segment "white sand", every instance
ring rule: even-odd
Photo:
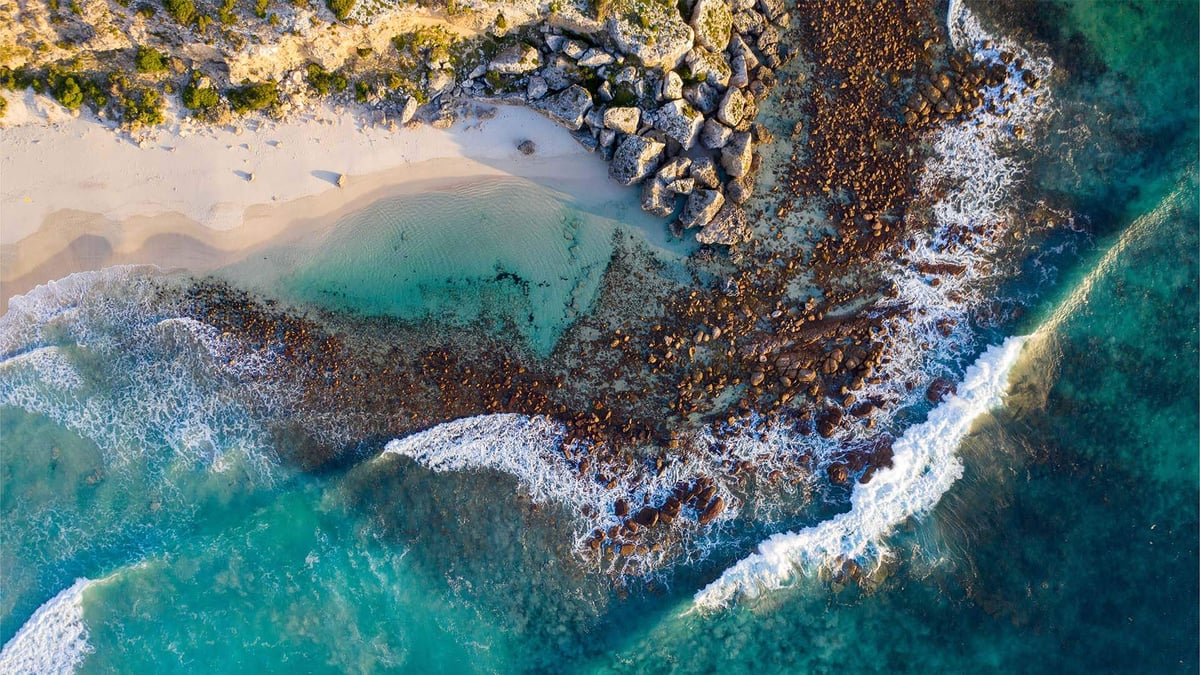
[[[607,178],[607,164],[586,152],[561,128],[529,109],[502,106],[493,120],[465,119],[446,131],[424,126],[404,129],[364,128],[357,113],[320,108],[283,123],[247,121],[244,129],[192,129],[187,123],[158,131],[137,144],[94,119],[72,119],[53,103],[28,93],[23,100],[11,100],[5,128],[0,130],[0,294],[2,301],[39,283],[76,271],[121,263],[146,262],[201,271],[229,261],[233,255],[264,244],[299,221],[328,220],[387,195],[431,188],[435,185],[503,175],[518,176],[570,194],[580,203],[597,204],[630,197],[628,191]],[[522,155],[515,147],[526,138],[538,144],[533,156]],[[348,175],[344,189],[334,185],[340,174]]]

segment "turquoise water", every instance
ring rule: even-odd
[[[38,337],[84,376],[78,386],[50,380],[51,367],[5,363],[0,378],[7,394],[28,385],[45,406],[0,406],[0,642],[8,643],[37,609],[81,577],[97,580],[83,590],[81,607],[89,648],[78,663],[80,672],[250,672],[282,668],[305,672],[1197,672],[1199,520],[1200,201],[1197,197],[1197,13],[1195,4],[1075,2],[1050,5],[1029,20],[1001,19],[1013,33],[1044,41],[1065,76],[1055,95],[1064,112],[1046,133],[1047,155],[1034,158],[1026,191],[1065,198],[1079,215],[1072,253],[1058,256],[1054,285],[1020,281],[1004,291],[1026,303],[1025,316],[993,329],[1002,335],[1035,334],[1014,372],[1007,405],[977,425],[960,449],[965,472],[929,517],[904,523],[893,536],[886,573],[866,589],[809,578],[714,614],[692,611],[692,594],[749,551],[762,532],[752,533],[653,580],[612,578],[586,566],[570,550],[573,520],[555,505],[532,505],[514,478],[489,471],[435,474],[405,458],[389,454],[315,476],[283,464],[260,432],[266,413],[258,400],[193,358],[188,337],[160,324],[170,311],[125,325],[134,299],[83,298]],[[353,217],[313,249],[270,251],[271,261],[225,271],[232,278],[269,287],[296,305],[508,327],[542,351],[591,303],[621,227],[511,184],[381,204]],[[456,246],[455,216],[481,239]]]

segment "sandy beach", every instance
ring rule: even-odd
[[[361,116],[322,106],[281,123],[252,120],[237,128],[206,129],[183,122],[134,140],[93,118],[66,116],[54,103],[29,94],[23,101],[14,101],[0,135],[0,296],[3,302],[39,284],[74,272],[118,264],[150,262],[163,267],[204,271],[229,262],[295,228],[323,225],[379,199],[493,177],[516,176],[562,192],[579,204],[597,204],[628,197],[628,191],[608,179],[606,163],[587,152],[551,121],[526,108],[500,106],[492,119],[466,118],[445,131],[426,126],[393,129],[363,124]],[[538,146],[534,155],[523,155],[516,146],[528,138]]]

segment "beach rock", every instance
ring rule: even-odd
[[[724,511],[724,502],[722,497],[717,497],[710,501],[700,514],[698,519],[699,525],[705,525],[718,517]]]
[[[667,70],[675,68],[693,44],[694,34],[692,29],[682,18],[674,4],[653,2],[641,4],[638,12],[616,12],[608,21],[608,32],[613,41],[622,52],[637,58],[648,67],[659,67]]]
[[[408,96],[400,110],[398,121],[400,125],[406,125],[414,119],[419,109],[419,103],[413,96]]]
[[[827,475],[832,483],[840,485],[846,485],[849,481],[849,470],[846,464],[839,462],[835,462],[830,465],[827,470]]]
[[[530,100],[536,100],[541,98],[548,93],[549,87],[545,78],[538,76],[531,76],[528,81],[526,91],[526,97]]]
[[[583,56],[588,49],[586,45],[578,41],[570,39],[566,39],[562,43],[559,49],[564,55],[572,59],[578,59]]]
[[[682,78],[673,70],[667,71],[662,82],[660,98],[667,101],[680,99],[683,95],[683,83]]]
[[[706,82],[695,83],[684,87],[684,99],[703,114],[707,116],[713,114],[717,109],[720,98],[719,90]]]
[[[536,144],[531,140],[523,140],[517,147],[520,152],[525,155],[533,155],[536,151]]]
[[[695,183],[694,179],[688,178],[681,178],[667,184],[667,190],[679,195],[689,195],[695,190]]]
[[[721,122],[731,127],[739,125],[746,114],[747,102],[745,97],[739,89],[731,88],[726,91],[718,106],[717,111],[717,119]]]
[[[592,105],[591,95],[586,89],[578,85],[573,85],[564,91],[551,95],[532,104],[534,108],[542,112],[557,123],[571,130],[578,130],[582,127],[584,118]]]
[[[684,150],[688,150],[694,145],[704,121],[703,115],[686,103],[676,100],[668,103],[659,108],[653,115],[653,126],[680,144]]]
[[[641,208],[648,213],[660,217],[669,217],[675,211],[675,194],[668,190],[664,182],[656,178],[644,182],[641,197]]]
[[[577,64],[582,67],[596,68],[613,63],[615,59],[613,56],[602,50],[593,48],[589,50],[585,53],[577,60]]]
[[[599,141],[591,132],[585,129],[570,132],[572,137],[589,152],[595,152],[599,147]]]
[[[940,377],[933,380],[928,387],[926,391],[926,399],[931,403],[935,404],[944,401],[947,397],[956,393],[957,389],[957,385],[953,380],[944,377]]]
[[[638,107],[617,107],[609,108],[603,112],[603,124],[606,128],[629,134],[635,134],[639,127],[641,115],[641,111]]]
[[[648,506],[642,508],[634,517],[634,521],[643,527],[651,528],[658,524],[659,518],[659,513],[657,509]]]
[[[721,149],[721,166],[732,177],[744,176],[749,171],[752,161],[753,143],[749,132],[739,132],[734,134],[730,142]]]
[[[614,504],[614,515],[621,518],[627,516],[629,512],[629,507],[628,502],[624,499],[618,499]]]
[[[662,162],[665,149],[665,144],[638,135],[631,135],[625,137],[618,145],[609,168],[609,176],[623,185],[633,185],[653,173]]]
[[[762,30],[766,25],[766,20],[758,12],[751,10],[745,10],[735,14],[733,18],[733,28],[736,34],[731,41],[744,37],[747,39],[753,38],[760,34]],[[731,49],[731,53],[739,54],[746,54],[740,44],[736,52]]]
[[[601,130],[598,136],[598,140],[601,147],[606,148],[610,148],[615,142],[617,132],[612,129],[605,128]]]
[[[337,187],[342,188],[346,185],[347,179],[346,174],[339,174],[338,178],[336,179],[336,183]]]
[[[681,224],[686,228],[702,227],[708,224],[716,215],[725,203],[724,195],[718,190],[712,189],[699,189],[693,191],[689,196],[680,217]]]
[[[695,181],[697,186],[710,189],[717,188],[720,184],[719,178],[713,158],[707,155],[703,155],[692,159],[690,172],[691,176]]]
[[[631,556],[635,554],[637,549],[635,544],[629,543],[620,545],[619,552],[621,556],[627,557]]]
[[[691,159],[685,156],[678,156],[670,159],[663,163],[655,176],[666,184],[676,180],[687,177],[692,163]]]
[[[540,75],[545,81],[551,91],[559,91],[568,87],[573,84],[572,80],[568,77],[564,68],[555,65],[546,67],[539,71]]]
[[[735,204],[743,204],[749,200],[753,193],[753,185],[748,176],[741,176],[730,180],[726,183],[725,188],[727,199]]]
[[[732,130],[719,122],[715,119],[710,119],[705,121],[700,137],[701,144],[706,148],[714,150],[724,147],[730,140],[733,134]]]
[[[597,89],[596,95],[602,101],[606,103],[613,101],[614,97],[612,86],[608,80],[604,80]]]
[[[521,74],[536,70],[542,63],[540,51],[530,45],[521,42],[517,42],[501,50],[491,61],[489,65],[490,70],[502,74]]]
[[[728,85],[731,74],[731,69],[729,64],[721,53],[712,52],[702,47],[697,46],[686,53],[684,59],[694,79],[706,81],[716,87],[724,87]]]
[[[774,20],[784,13],[786,9],[784,0],[758,0],[758,6],[764,15],[769,19]]]
[[[427,83],[427,89],[430,96],[433,97],[449,91],[455,85],[455,78],[452,71],[445,69],[438,69],[429,73]]]
[[[723,0],[696,0],[692,13],[690,24],[695,34],[695,43],[714,52],[723,51],[728,45],[732,29],[733,16],[727,3]]]
[[[730,60],[731,70],[729,85],[730,89],[741,89],[747,87],[750,81],[749,76],[749,70],[746,57],[742,55],[737,55]]]
[[[727,202],[713,218],[696,236],[696,240],[702,244],[715,244],[729,246],[748,241],[752,236],[752,232],[749,227],[747,213],[739,206]]]

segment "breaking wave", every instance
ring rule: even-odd
[[[779,533],[759,544],[757,552],[724,571],[721,576],[696,594],[694,603],[701,608],[720,607],[739,594],[752,597],[763,590],[781,587],[797,570],[811,570],[836,559],[857,560],[880,556],[884,546],[882,540],[904,519],[930,511],[962,473],[962,465],[954,454],[975,420],[1000,403],[1010,372],[1027,338],[1013,336],[1002,345],[989,348],[969,370],[957,394],[951,396],[929,413],[927,421],[909,428],[894,445],[893,467],[878,471],[869,483],[857,486],[851,499],[851,510],[796,533]]]
[[[11,639],[0,649],[0,672],[25,675],[73,672],[92,649],[88,642],[88,630],[83,617],[83,593],[95,581],[81,578],[39,607]]]

